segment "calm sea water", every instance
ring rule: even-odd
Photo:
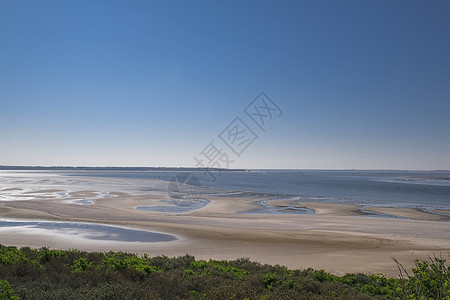
[[[231,171],[214,172],[209,174],[201,171],[187,172],[165,171],[137,171],[119,170],[103,171],[97,170],[77,171],[38,171],[28,172],[19,171],[15,176],[13,171],[9,171],[9,176],[0,176],[0,188],[11,187],[25,187],[32,186],[39,188],[58,188],[58,183],[61,188],[84,185],[84,189],[99,189],[104,192],[115,191],[142,193],[154,192],[161,193],[167,193],[167,188],[175,177],[182,182],[187,179],[187,183],[213,188],[269,194],[267,198],[289,198],[312,201],[369,205],[411,207],[425,209],[443,209],[450,210],[450,171],[349,171],[285,170]],[[108,178],[108,182],[115,181],[113,185],[101,185],[102,178]],[[162,181],[156,185],[151,179],[158,179]],[[57,179],[45,178],[49,175],[55,175]],[[31,173],[30,177],[20,177]],[[74,182],[73,178],[80,178]],[[36,180],[41,176],[42,180]]]
[[[168,171],[164,172],[150,171],[137,172],[105,171],[95,172],[91,171],[79,172],[78,176],[111,177],[129,179],[137,178],[142,179],[158,179],[170,182],[176,175],[180,178],[188,178],[192,176],[198,180],[193,183],[208,187],[270,194],[271,197],[290,197],[310,201],[372,205],[410,207],[426,209],[450,209],[450,171],[333,171],[311,170],[263,170],[261,171],[227,171],[208,173],[198,171],[192,172],[176,172]],[[147,188],[142,186],[143,191]]]

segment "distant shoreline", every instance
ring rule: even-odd
[[[450,170],[442,169],[355,169],[351,168],[347,169],[319,169],[309,168],[305,169],[299,168],[231,168],[193,167],[138,167],[116,166],[38,166],[0,165],[0,170],[88,170],[111,171],[117,170],[122,171],[126,170],[133,171],[218,171],[240,171],[238,172],[252,171],[315,171],[319,172],[324,171],[355,172],[359,171],[378,172],[432,172],[450,172]]]
[[[208,168],[186,167],[99,167],[77,166],[10,166],[0,165],[0,170],[54,170],[58,171],[65,170],[88,170],[109,171],[113,171],[115,170],[120,171],[225,171],[248,171],[245,169],[230,169]]]

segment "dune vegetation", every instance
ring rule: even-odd
[[[37,249],[0,246],[0,299],[450,299],[450,276],[449,267],[444,259],[435,257],[425,261],[416,261],[416,267],[408,272],[398,262],[399,278],[388,278],[382,274],[349,274],[338,276],[319,270],[308,269],[302,270],[291,270],[283,266],[262,264],[243,258],[231,261],[197,260],[189,255],[173,258],[162,256],[153,257],[121,252],[87,252],[76,250],[57,250],[45,248]]]

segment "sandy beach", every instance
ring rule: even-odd
[[[399,274],[393,258],[398,259],[407,269],[413,265],[413,259],[437,255],[447,257],[450,252],[450,223],[447,216],[434,214],[412,209],[380,207],[364,207],[363,211],[358,206],[350,205],[309,202],[293,203],[286,200],[273,200],[266,203],[274,207],[292,206],[311,209],[316,214],[276,214],[244,213],[254,210],[262,199],[248,197],[204,196],[210,202],[200,209],[184,213],[157,212],[136,210],[137,206],[172,205],[169,198],[165,199],[158,195],[140,195],[121,192],[110,193],[115,197],[99,197],[95,191],[89,190],[68,193],[69,197],[63,200],[52,198],[52,194],[64,191],[46,189],[27,194],[41,197],[29,200],[5,201],[0,203],[0,218],[4,220],[45,220],[87,222],[109,224],[170,234],[176,237],[176,241],[147,243],[104,241],[28,233],[24,230],[14,230],[3,228],[0,232],[0,243],[4,245],[62,248],[73,248],[92,251],[118,250],[159,255],[177,256],[190,254],[200,259],[234,259],[244,257],[263,263],[286,265],[291,268],[307,268],[324,269],[335,274],[342,274],[352,272],[383,273],[393,277]],[[74,200],[89,196],[93,205],[77,204]],[[368,214],[369,210],[380,215]]]

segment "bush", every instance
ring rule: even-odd
[[[423,261],[415,260],[415,268],[412,269],[412,275],[409,274],[398,261],[396,261],[400,271],[400,277],[403,279],[397,292],[397,296],[406,299],[450,299],[450,266],[446,266],[446,260],[442,258],[432,257]]]
[[[14,292],[10,285],[8,281],[4,280],[3,280],[1,281],[0,282],[0,300],[17,300],[20,298],[18,297],[13,295]]]
[[[0,295],[5,299],[46,299],[216,299],[246,299],[250,300],[273,299],[449,299],[450,291],[449,267],[443,259],[434,258],[426,261],[417,261],[410,276],[399,263],[400,278],[388,278],[382,274],[347,274],[339,277],[322,270],[290,270],[283,266],[263,264],[252,262],[247,258],[230,261],[208,260],[197,260],[190,255],[173,258],[162,256],[152,257],[123,252],[86,252],[75,250],[59,250],[6,247],[0,245],[0,278],[6,280],[0,282]]]

